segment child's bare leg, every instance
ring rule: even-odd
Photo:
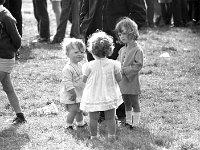
[[[85,123],[83,117],[83,112],[80,110],[79,110],[76,115],[76,121],[78,126],[80,127],[84,127]],[[80,108],[80,103],[79,106]]]
[[[67,127],[70,126],[72,126],[74,119],[79,109],[77,104],[70,104],[66,105],[66,108],[68,112],[66,121],[67,125]]]
[[[3,89],[7,95],[9,101],[11,105],[16,113],[17,115],[17,113],[21,113],[22,112],[21,109],[18,98],[13,87],[10,77],[10,74],[6,73],[1,71],[0,74],[0,80],[2,84],[3,88]]]
[[[132,102],[131,95],[129,94],[124,94],[122,95],[125,106],[126,116],[126,123],[130,125],[132,124]]]
[[[112,110],[108,110],[104,112],[105,114],[105,119],[107,124],[108,130],[108,137],[111,136],[115,136],[116,132],[116,128],[115,117],[115,109],[110,109]]]
[[[99,116],[99,112],[89,112],[89,119],[90,117],[89,122],[89,126],[92,139],[93,137],[97,137],[97,127]]]
[[[133,120],[133,124],[131,125],[136,126],[138,126],[140,121],[140,113],[141,115],[140,110],[139,100],[138,97],[140,96],[136,95],[132,95],[132,104],[133,110],[132,114]]]

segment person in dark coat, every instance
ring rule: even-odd
[[[89,36],[97,30],[101,30],[112,36],[113,36],[114,40],[115,48],[112,55],[108,58],[115,59],[113,60],[117,59],[119,50],[122,46],[121,44],[117,43],[117,37],[114,30],[117,22],[120,18],[127,16],[134,20],[137,24],[139,28],[140,28],[146,24],[146,9],[144,0],[83,0],[80,15],[80,31],[85,40],[86,44]],[[123,104],[118,107],[118,108],[116,113],[118,118],[119,119],[123,120],[125,117],[125,111],[124,104]],[[90,61],[93,60],[93,56],[88,52],[86,50],[87,54],[87,58],[89,62]]]

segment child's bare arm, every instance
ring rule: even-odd
[[[71,101],[75,101],[76,99],[76,93],[74,88],[68,91],[70,94],[70,99]]]
[[[88,77],[84,75],[83,78],[83,82],[86,83],[87,81],[87,79]]]
[[[119,71],[119,73],[115,74],[116,81],[119,83],[122,79],[122,75]]]

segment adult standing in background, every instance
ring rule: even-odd
[[[47,1],[45,0],[33,0],[34,15],[37,21],[37,25],[39,34],[39,37],[36,42],[42,43],[43,42],[48,42],[50,39],[50,30],[49,17],[47,9]]]
[[[189,20],[187,6],[187,0],[172,0],[172,7],[173,17],[174,25],[172,26],[177,27],[182,27],[187,25],[185,24],[187,24]]]
[[[51,40],[51,44],[61,43],[65,37],[66,30],[68,21],[69,20],[70,12],[71,10],[72,12],[72,24],[71,28],[70,37],[79,38],[80,38],[80,18],[79,14],[80,10],[80,0],[62,0],[61,5],[62,3],[61,8],[62,8],[61,10],[60,23],[57,28],[56,34],[54,36],[52,42]]]
[[[154,27],[154,0],[145,0],[147,8],[147,26],[150,27]]]
[[[162,17],[164,21],[165,25],[170,25],[171,24],[172,14],[172,0],[158,0],[159,3],[161,8]]]
[[[4,3],[4,7],[6,7],[10,12],[15,19],[16,19],[17,23],[16,25],[19,33],[22,37],[22,15],[21,10],[22,4],[22,0],[6,0],[5,5]]]
[[[81,33],[84,37],[87,43],[87,40],[88,36],[95,32],[98,29],[103,31],[112,36],[113,36],[115,45],[115,50],[114,48],[113,53],[109,58],[113,59],[117,59],[119,49],[123,46],[118,43],[117,44],[117,39],[115,31],[115,26],[118,20],[123,17],[127,16],[134,20],[137,24],[139,28],[145,25],[146,23],[146,11],[145,4],[144,0],[83,0],[80,17],[81,17],[81,23],[80,27],[81,29]],[[118,119],[123,120],[125,117],[125,111],[124,104],[120,105],[116,112]],[[92,55],[88,52],[87,53],[87,57],[88,61],[94,60],[93,59]]]
[[[61,0],[51,0],[52,6],[52,8],[54,12],[56,18],[56,22],[57,26],[57,28],[60,22],[61,8]]]

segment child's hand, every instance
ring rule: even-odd
[[[67,92],[69,92],[71,96],[70,99],[71,101],[75,101],[76,99],[76,93],[74,89],[72,89]]]

